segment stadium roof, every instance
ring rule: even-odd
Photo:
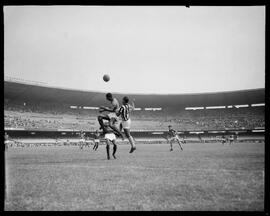
[[[129,99],[136,98],[136,107],[169,107],[171,108],[197,106],[214,106],[231,105],[242,104],[265,103],[265,90],[263,87],[262,89],[258,89],[235,91],[211,93],[183,94],[156,95],[150,94],[128,94]],[[70,89],[64,89],[46,86],[22,83],[23,82],[18,82],[4,81],[4,98],[13,101],[35,102],[33,103],[48,102],[82,106],[100,106],[106,104],[105,93],[76,90]],[[112,92],[114,96],[120,100],[126,94],[116,93]]]

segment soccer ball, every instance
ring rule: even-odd
[[[110,79],[109,75],[105,74],[103,77],[103,80],[106,82],[108,82]]]

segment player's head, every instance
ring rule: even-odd
[[[113,99],[113,97],[111,93],[107,93],[106,95],[106,99],[110,101],[114,100]]]
[[[170,125],[168,126],[169,130],[172,126]]]
[[[123,96],[122,103],[124,104],[128,104],[129,100],[129,99],[126,95],[124,98]]]

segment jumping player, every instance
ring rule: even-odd
[[[110,160],[110,143],[114,144],[113,145],[113,153],[112,155],[114,159],[116,159],[115,152],[116,154],[117,148],[116,141],[116,137],[113,130],[109,127],[109,124],[104,124],[104,131],[106,143],[107,159]]]
[[[132,105],[129,104],[129,99],[126,95],[122,100],[122,105],[119,110],[117,114],[117,116],[120,116],[121,118],[120,128],[122,129],[123,127],[124,131],[124,132],[129,141],[130,145],[131,143],[131,148],[129,152],[130,153],[131,153],[136,150],[135,142],[133,137],[131,136],[130,131],[131,122],[130,115],[130,111],[135,109],[135,105],[133,100]]]
[[[95,150],[95,152],[98,148],[100,142],[99,137],[100,135],[97,129],[94,134],[94,145],[93,150]]]
[[[107,114],[101,114],[98,116],[98,120],[101,128],[104,132],[104,124],[103,120],[105,120],[109,121],[109,127],[119,136],[124,140],[124,137],[120,130],[117,128],[118,118],[116,115],[116,113],[119,109],[119,103],[117,99],[110,93],[107,93],[106,95],[106,99],[111,102],[112,106],[111,108],[101,106],[99,112],[101,113],[105,111],[110,112]]]
[[[181,143],[182,142],[177,134],[177,133],[174,129],[173,130],[171,125],[170,125],[168,126],[169,130],[168,132],[168,136],[167,140],[169,141],[171,149],[170,147],[170,151],[173,151],[172,142],[176,140],[178,143],[182,151],[183,151],[183,149]]]

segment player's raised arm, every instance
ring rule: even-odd
[[[130,106],[130,109],[133,110],[135,109],[135,99],[133,99]]]

